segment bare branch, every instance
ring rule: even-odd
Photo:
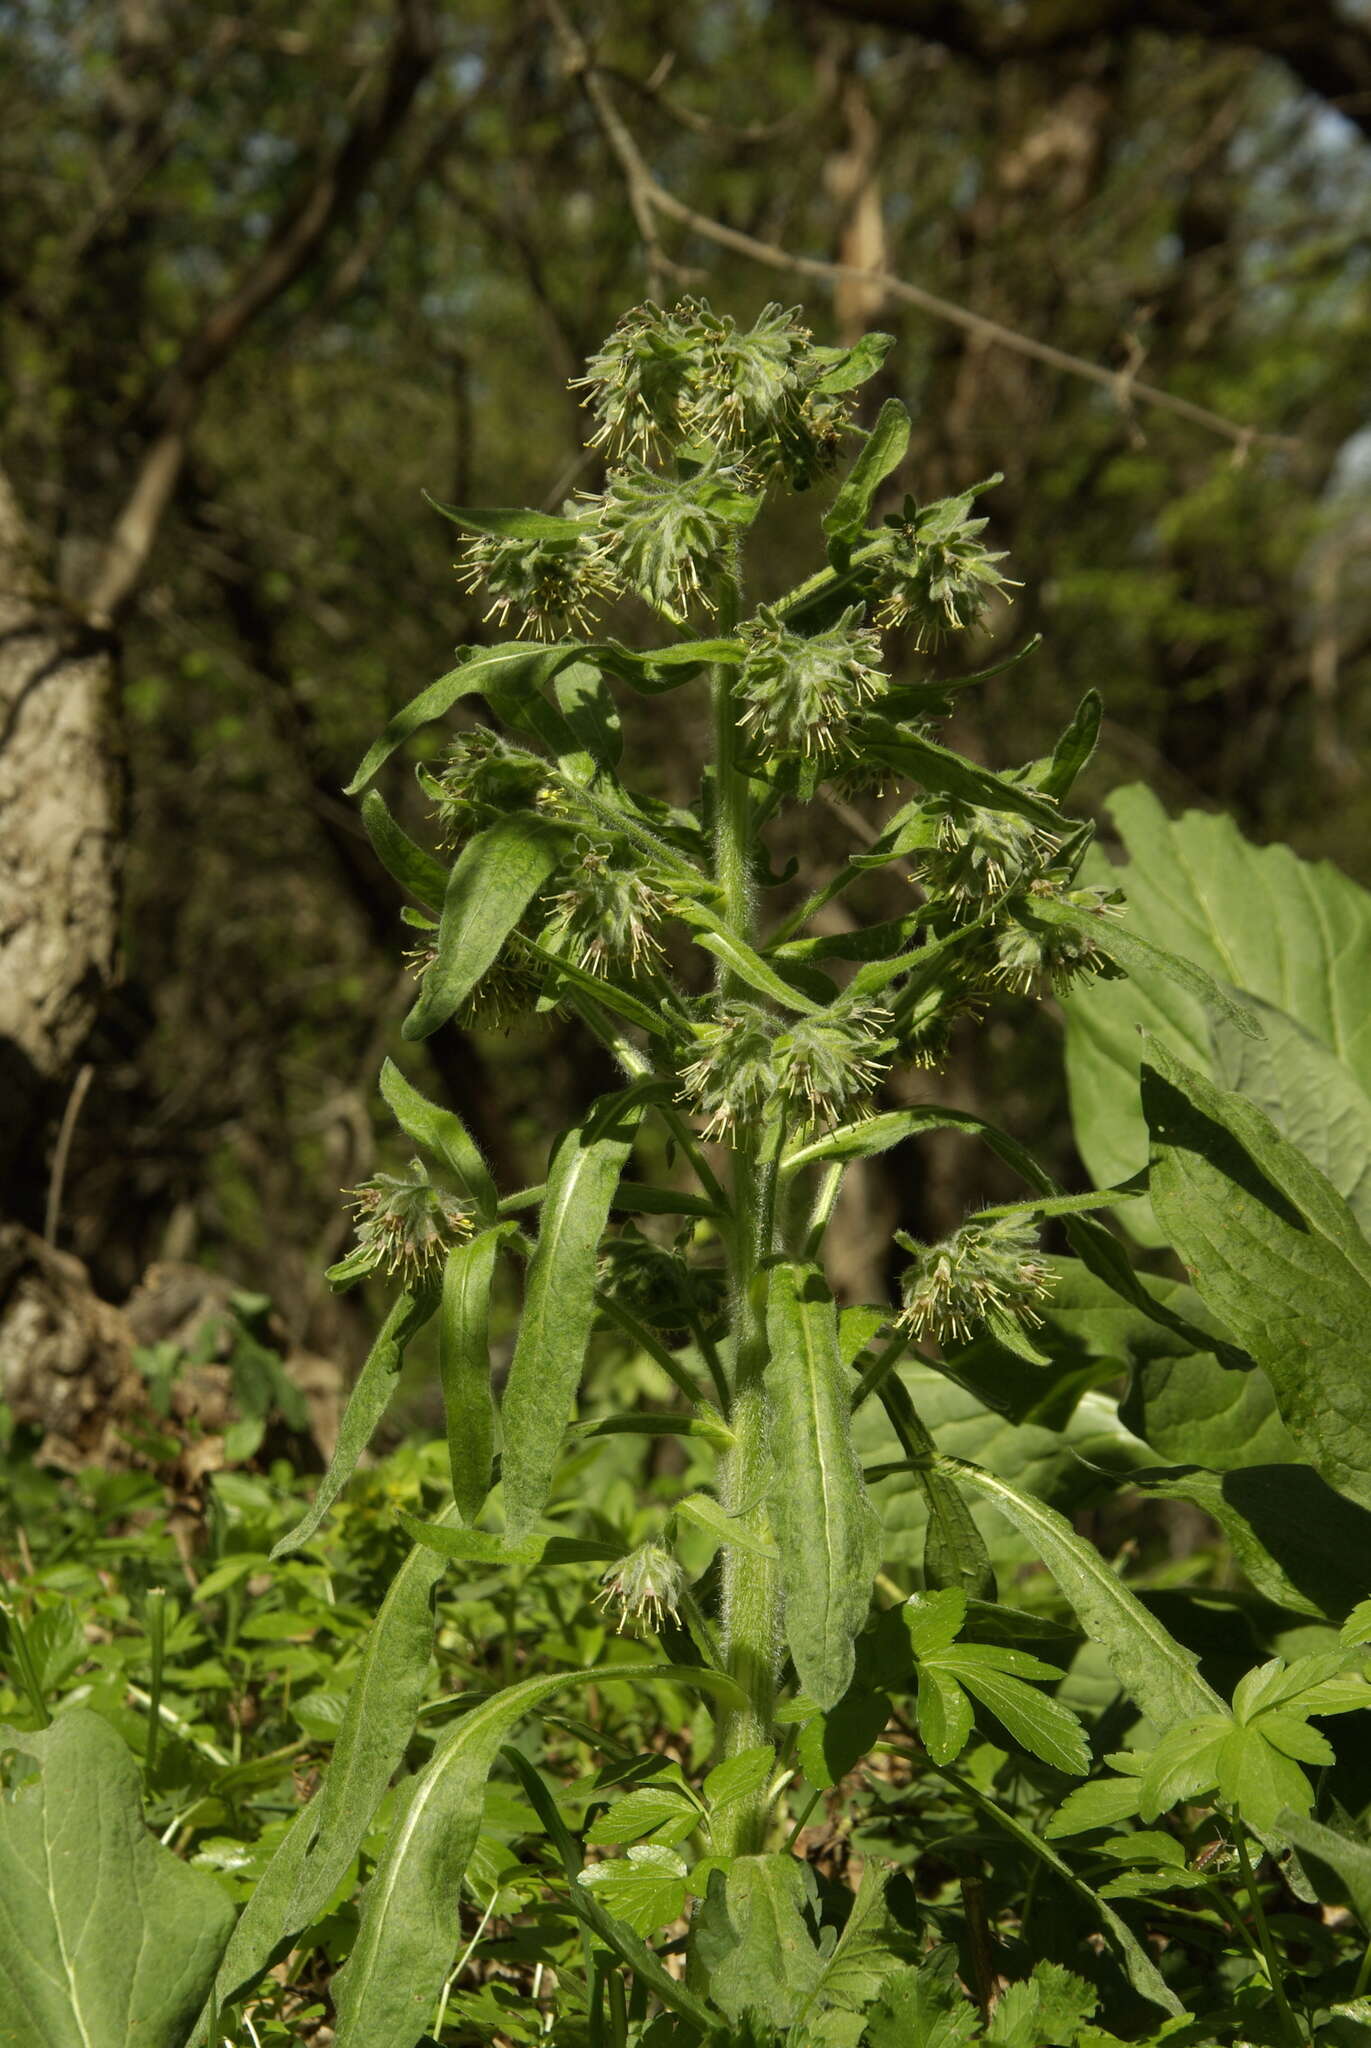
[[[968,333],[982,343],[1002,347],[1104,388],[1123,407],[1137,400],[1201,426],[1233,443],[1238,461],[1255,445],[1296,447],[1297,438],[1261,432],[1134,376],[1128,369],[1122,374],[1021,332],[888,272],[799,255],[708,217],[682,202],[658,182],[616,109],[584,43],[565,16],[559,0],[545,0],[572,70],[581,76],[586,95],[608,145],[622,169],[635,220],[651,223],[643,233],[649,264],[659,270],[675,267],[661,249],[654,216],[666,217],[699,236],[763,266],[831,283],[864,284]]]
[[[401,127],[438,52],[428,0],[397,0],[397,22],[380,91],[365,100],[339,145],[319,167],[310,185],[281,217],[257,260],[209,313],[190,339],[147,407],[145,417],[152,436],[87,598],[88,615],[97,625],[112,622],[134,593],[182,468],[190,434],[207,385],[255,319],[297,280],[337,224],[353,210],[374,168]]]

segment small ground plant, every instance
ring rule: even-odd
[[[937,677],[937,650],[1008,594],[972,492],[872,518],[911,432],[898,400],[861,434],[851,416],[888,343],[819,348],[794,314],[769,307],[749,331],[694,301],[630,313],[590,363],[583,385],[608,477],[558,512],[448,510],[467,538],[462,572],[520,638],[471,650],[387,726],[352,784],[378,855],[410,895],[418,992],[404,1038],[559,1009],[616,1063],[618,1082],[552,1144],[542,1185],[500,1190],[463,1125],[386,1062],[380,1088],[416,1156],[354,1190],[358,1242],[334,1282],[388,1275],[395,1294],[312,1504],[271,1552],[287,1573],[305,1568],[392,1395],[406,1346],[433,1324],[446,1418],[446,1490],[432,1467],[397,1517],[409,1544],[361,1649],[323,1784],[262,1863],[230,1936],[220,1893],[185,1893],[178,2004],[128,1983],[148,2043],[247,2037],[264,1973],[325,1923],[343,1963],[330,1983],[338,2048],[470,2042],[835,2044],[833,2048],[1371,2039],[1362,1946],[1341,1932],[1371,1908],[1364,1789],[1324,1724],[1368,1705],[1367,1423],[1352,1360],[1371,1332],[1371,1255],[1342,1170],[1225,1082],[1285,1015],[1138,930],[1067,800],[1099,729],[1093,694],[1046,758],[994,774],[936,737],[954,694],[985,676]],[[1078,1018],[1125,976],[1170,1018],[1208,1019],[1228,1066],[1216,1078],[1154,1036],[1141,1088],[1122,1076],[1151,1164],[1092,1193],[1065,1194],[1005,1130],[944,1105],[891,1106],[890,1075],[937,1067],[957,1021],[1055,991]],[[838,1305],[824,1271],[825,1236],[850,1164],[948,1127],[999,1155],[1025,1188],[934,1243],[896,1239],[897,1301]],[[109,1751],[108,1727],[75,1704],[50,1721],[36,1672],[1,1855],[47,1946],[0,1964],[0,2040],[111,2042],[60,2020],[81,1971],[32,1889],[33,1854]],[[1132,1584],[1072,1522],[1082,1472],[1196,1499],[1222,1526],[1247,1578]],[[623,758],[620,691],[709,693],[713,747],[688,805],[636,787]],[[898,790],[877,838],[803,890],[769,847],[819,791]],[[420,769],[441,850],[418,846],[371,785],[412,734],[478,701],[487,709]],[[834,472],[816,573],[785,594],[767,587],[768,510]],[[427,1704],[436,1606],[459,1630],[489,1623],[489,1654],[461,1689]],[[197,1873],[164,1861],[126,1818],[146,1926]],[[1181,1247],[1196,1288],[1142,1271],[1102,1211]],[[628,597],[648,608],[665,643],[640,652],[592,633],[602,607]],[[497,1402],[490,1306],[515,1273],[523,1303]],[[1199,1386],[1197,1463],[1183,1460],[1176,1377]],[[896,874],[905,908],[872,921],[861,904]],[[903,640],[930,674],[895,680],[886,659]],[[1132,1369],[1131,1409],[1101,1391]],[[1042,1249],[1052,1218],[1071,1254]]]

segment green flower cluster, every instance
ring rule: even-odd
[[[873,1005],[852,1003],[842,1009],[800,1018],[778,1031],[778,1020],[760,1005],[744,999],[721,1001],[712,1017],[694,1027],[694,1059],[680,1071],[681,1099],[704,1120],[704,1137],[723,1140],[778,1105],[796,1128],[810,1128],[848,1120],[868,1113],[871,1093],[881,1080],[893,1049],[889,1013]]]
[[[384,1270],[410,1284],[430,1278],[454,1245],[472,1233],[472,1218],[453,1194],[434,1183],[422,1161],[412,1160],[408,1176],[379,1172],[348,1192],[355,1215],[358,1248],[354,1263],[368,1271]]]
[[[1049,1292],[1055,1277],[1039,1255],[1035,1227],[1019,1216],[971,1220],[946,1239],[928,1246],[897,1232],[897,1241],[915,1256],[901,1277],[903,1308],[898,1323],[916,1337],[930,1336],[940,1343],[967,1343],[979,1325],[1002,1315],[1031,1323],[1039,1321],[1034,1305]]]

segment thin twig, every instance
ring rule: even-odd
[[[884,270],[802,256],[706,216],[678,199],[657,181],[619,113],[585,43],[566,16],[559,0],[544,1],[563,48],[568,71],[580,78],[588,103],[622,172],[652,277],[678,268],[662,249],[655,216],[664,216],[701,237],[761,265],[828,282],[864,282],[879,286],[883,293],[963,330],[983,343],[997,345],[1099,386],[1123,406],[1137,400],[1203,427],[1234,444],[1234,461],[1242,461],[1253,444],[1289,448],[1301,445],[1296,437],[1260,432],[1151,383],[1111,369],[1037,339]]]
[[[54,1151],[45,1214],[44,1237],[47,1244],[55,1246],[69,1155],[76,1125],[95,1070],[92,1064],[86,1063],[78,1071],[65,1108]]]

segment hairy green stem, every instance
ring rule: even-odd
[[[726,1509],[761,1525],[771,1478],[763,1383],[767,1358],[764,1260],[770,1249],[768,1174],[760,1168],[756,1137],[743,1131],[732,1154],[730,1243],[733,1339],[731,1424],[737,1441],[722,1464],[721,1493]],[[722,1556],[723,1662],[746,1696],[747,1704],[724,1711],[720,1734],[725,1758],[770,1740],[780,1637],[780,1588],[777,1562],[730,1545]],[[733,667],[719,663],[712,673],[716,766],[715,874],[724,896],[724,916],[733,933],[750,946],[755,939],[755,909],[751,875],[754,825],[749,779],[737,762],[739,714]],[[720,1824],[720,1854],[757,1853],[764,1844],[768,1803],[763,1792],[726,1809]],[[720,631],[733,631],[740,608],[739,586],[731,580],[720,601]],[[719,984],[722,995],[735,994],[734,977],[722,967]]]

